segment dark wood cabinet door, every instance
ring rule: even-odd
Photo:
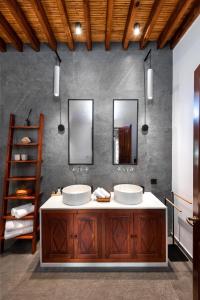
[[[137,261],[146,262],[160,262],[165,261],[166,257],[166,235],[165,210],[147,210],[139,211],[135,210],[133,214],[133,247],[134,251],[133,253],[134,257]]]
[[[75,258],[80,259],[92,259],[100,258],[101,256],[101,248],[102,241],[101,230],[102,224],[101,213],[91,213],[83,212],[82,214],[81,210],[79,213],[75,215],[74,220],[74,238],[75,254]]]
[[[131,258],[132,256],[131,238],[132,236],[131,230],[132,226],[132,215],[131,213],[123,212],[118,212],[116,211],[112,213],[106,213],[105,216],[105,254],[106,258],[114,259],[118,259]]]
[[[49,262],[47,261],[56,262],[61,262],[66,261],[73,257],[73,251],[74,247],[73,242],[73,214],[64,212],[57,211],[49,212],[42,211],[42,252],[43,262]]]

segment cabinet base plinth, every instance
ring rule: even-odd
[[[103,262],[101,263],[97,262],[85,263],[42,263],[41,261],[40,266],[41,267],[57,267],[80,268],[78,267],[85,268],[97,268],[95,267],[102,268],[134,268],[141,267],[139,268],[154,267],[160,268],[163,267],[168,267],[168,262],[148,262],[144,263],[132,262],[117,262],[107,263]]]

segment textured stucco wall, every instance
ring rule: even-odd
[[[65,135],[58,135],[57,126],[59,122],[59,103],[53,99],[53,73],[55,61],[55,55],[47,46],[43,46],[38,54],[26,46],[24,53],[19,53],[10,48],[8,52],[0,55],[1,88],[0,97],[1,118],[0,125],[2,136],[0,145],[1,157],[0,161],[1,179],[0,183],[2,188],[3,167],[5,160],[5,149],[9,116],[11,112],[17,115],[17,122],[23,122],[29,109],[33,107],[32,121],[36,120],[41,111],[45,116],[45,124],[43,157],[44,161],[42,171],[43,175],[42,188],[44,192],[43,201],[47,199],[51,191],[57,187],[75,183],[86,183],[95,186],[103,186],[110,190],[115,184],[129,182],[145,186],[146,190],[162,195],[171,190],[171,151],[172,61],[172,54],[169,49],[157,50],[155,45],[151,43],[152,53],[152,62],[154,70],[154,100],[147,106],[147,119],[149,126],[149,134],[145,136],[141,134],[141,127],[144,121],[143,60],[149,48],[144,51],[139,50],[137,45],[131,45],[127,51],[123,51],[120,44],[112,44],[112,51],[106,52],[103,44],[94,45],[93,51],[88,52],[84,45],[78,45],[75,52],[68,51],[65,46],[59,46],[59,53],[62,59],[61,72],[61,84],[60,88],[62,101],[63,115],[63,122],[66,128]],[[73,166],[68,166],[67,102],[68,98],[94,98],[94,165],[89,167],[89,172],[72,173]],[[133,166],[133,172],[118,171],[118,167],[112,165],[112,107],[114,98],[119,99],[139,99],[139,126],[138,165]],[[150,178],[158,178],[158,184],[151,187]]]

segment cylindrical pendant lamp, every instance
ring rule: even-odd
[[[147,69],[147,98],[148,100],[152,100],[153,98],[153,70],[154,69],[151,68]]]
[[[54,70],[54,95],[55,97],[59,97],[59,93],[60,77],[60,65],[55,65]]]

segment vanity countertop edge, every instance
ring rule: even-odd
[[[150,192],[145,192],[143,195],[143,199],[142,203],[134,205],[127,205],[119,203],[115,201],[114,200],[114,193],[111,193],[111,201],[109,202],[97,202],[96,200],[92,200],[89,202],[85,204],[78,206],[73,206],[67,205],[62,202],[62,196],[51,196],[40,208],[40,210],[53,210],[57,209],[66,210],[73,210],[100,209],[166,209],[166,206],[154,195]]]

